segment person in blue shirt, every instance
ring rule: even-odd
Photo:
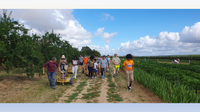
[[[108,54],[106,58],[108,65],[108,69],[106,70],[109,70],[110,58]]]

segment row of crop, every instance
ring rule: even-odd
[[[148,63],[155,64],[163,67],[174,68],[182,70],[187,70],[192,71],[187,73],[191,74],[193,72],[200,73],[200,67],[198,66],[192,65],[188,65],[178,64],[180,65],[174,64],[160,63],[153,61],[148,61]]]
[[[140,69],[135,69],[134,72],[134,77],[137,82],[141,84],[151,91],[165,102],[167,101],[169,103],[200,103],[200,98],[199,94],[197,94],[188,89],[187,88],[185,85],[180,85],[180,86],[176,83],[172,83],[169,81],[165,79],[166,78],[161,76],[159,77],[158,78],[156,74],[150,74]]]
[[[150,59],[166,59],[175,60],[173,59],[179,58],[181,60],[200,60],[200,55],[194,56],[196,55],[192,55],[190,56],[133,56],[133,59],[145,59],[143,58]],[[125,58],[125,56],[118,56],[121,58]]]
[[[151,74],[154,74],[155,72],[155,75],[164,77],[169,81],[173,83],[177,83],[179,78],[180,82],[180,84],[185,85],[191,89],[195,89],[195,91],[199,90],[200,88],[200,80],[196,79],[197,78],[189,77],[193,75],[189,74],[191,75],[189,76],[184,74],[186,73],[183,73],[175,69],[170,68],[162,67],[161,66],[147,63],[139,62],[141,63],[135,62],[135,67],[138,67]],[[178,74],[178,79],[177,77]],[[198,77],[200,76],[195,76]]]

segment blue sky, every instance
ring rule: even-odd
[[[195,23],[199,21],[200,21],[200,10],[186,9],[187,10],[179,9],[126,9],[107,9],[109,10],[104,9],[100,10],[96,9],[95,10],[85,9],[86,10],[81,9],[77,9],[72,13],[74,16],[80,23],[86,29],[94,34],[98,27],[105,27],[105,31],[109,33],[114,32],[118,32],[118,35],[114,36],[109,44],[109,48],[113,49],[117,48],[116,44],[119,44],[118,45],[122,42],[124,42],[136,40],[140,38],[141,37],[148,35],[151,37],[153,36],[157,36],[160,32],[164,31],[173,32],[181,32],[184,27],[187,26],[191,26]],[[102,46],[106,44],[100,37],[92,38],[93,44],[97,44]],[[107,13],[114,17],[114,20],[109,19],[105,20],[102,20],[102,13]]]
[[[75,47],[77,47],[80,49],[84,46],[88,46],[92,49],[96,49],[102,54],[108,54],[113,55],[115,52],[119,55],[125,55],[128,53],[138,56],[174,55],[199,54],[200,50],[200,9],[74,9],[68,10],[70,9],[57,10],[53,9],[49,10],[39,9],[26,9],[22,10],[14,9],[13,12],[13,17],[21,22],[25,23],[26,27],[32,28],[34,33],[40,33],[39,28],[43,31],[48,30],[54,29],[56,33],[60,33],[62,35],[62,39],[67,40]]]

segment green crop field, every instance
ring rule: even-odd
[[[155,60],[149,60],[145,61],[142,59],[133,59],[135,64],[134,69],[134,76],[137,81],[144,86],[149,89],[161,98],[162,100],[174,103],[191,103],[200,102],[200,95],[199,97],[200,89],[200,66],[196,65],[190,65],[178,64],[180,65],[174,64],[169,64],[156,62]],[[121,59],[120,67],[122,70],[122,65],[125,59]]]

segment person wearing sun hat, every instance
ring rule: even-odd
[[[61,71],[64,71],[62,70],[67,71],[68,67],[67,62],[67,57],[66,59],[64,55],[63,54],[60,60],[60,65]]]

